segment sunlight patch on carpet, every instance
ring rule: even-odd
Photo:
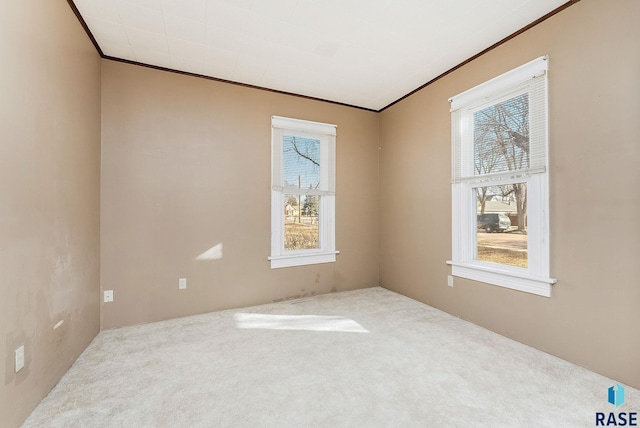
[[[298,315],[279,315],[248,313],[236,313],[234,316],[237,328],[246,329],[296,330],[365,333],[369,332],[358,323],[352,319],[336,316]]]

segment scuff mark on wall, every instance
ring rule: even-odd
[[[74,260],[72,256],[72,246],[70,242],[69,233],[65,231],[64,236],[54,236],[54,245],[49,249],[48,260],[50,261],[51,271],[49,278],[49,285],[47,302],[48,312],[52,322],[55,315],[67,311],[78,284],[78,272],[74,268]]]

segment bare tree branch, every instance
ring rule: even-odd
[[[302,153],[299,149],[297,145],[295,137],[293,137],[292,140],[293,148],[296,153],[297,154],[301,157],[308,160],[314,164],[319,167],[320,165],[319,163],[308,155]]]

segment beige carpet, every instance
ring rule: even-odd
[[[381,287],[213,313],[101,332],[49,395],[40,403],[23,427],[441,427],[594,427],[596,412],[640,412],[640,391],[626,386],[626,403],[617,408],[607,402],[607,389],[616,382],[486,330]]]

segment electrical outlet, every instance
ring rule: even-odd
[[[15,350],[15,371],[16,373],[21,370],[24,366],[25,359],[24,352],[24,345],[21,346]]]
[[[105,290],[104,293],[104,302],[113,302],[114,297],[113,294],[113,290]]]
[[[185,278],[179,278],[179,289],[186,289],[187,287],[187,279]]]
[[[454,283],[453,285],[453,277],[452,275],[448,275],[447,278],[447,284],[449,287],[453,287]]]

